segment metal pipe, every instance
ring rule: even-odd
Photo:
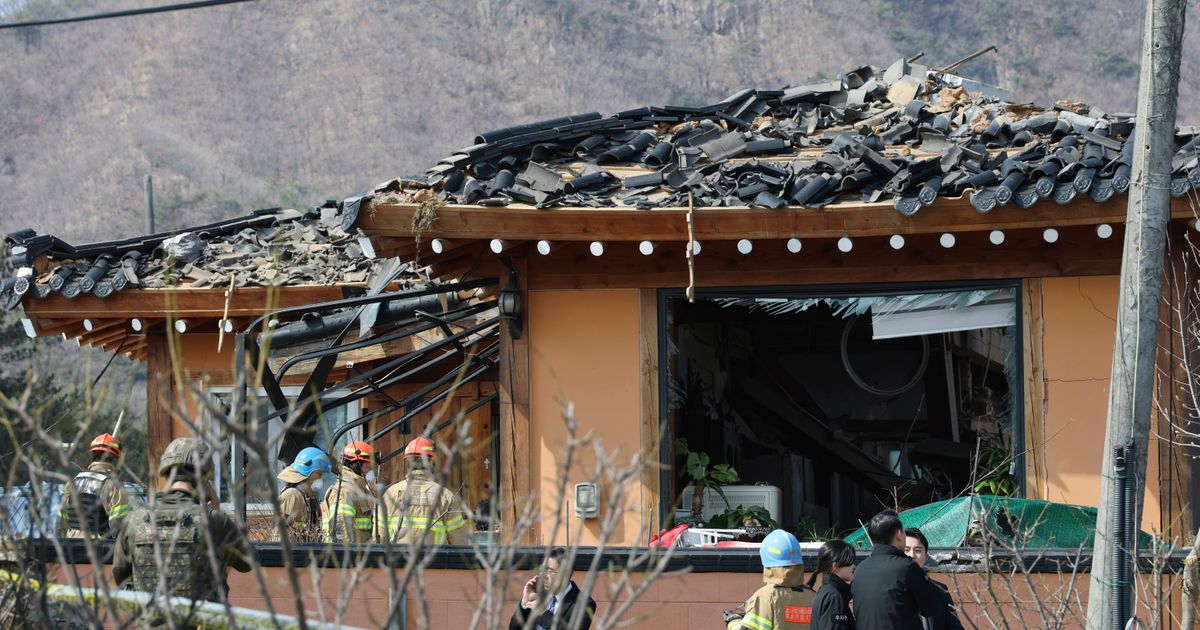
[[[283,348],[337,334],[355,321],[361,314],[355,309],[346,309],[339,312],[321,316],[306,316],[297,321],[279,326],[273,330],[260,333],[258,342],[262,347],[268,344],[275,348]],[[426,295],[410,298],[397,299],[380,304],[375,323],[387,323],[400,320],[419,310],[441,309],[441,295]],[[457,298],[451,293],[451,302],[456,304]]]
[[[498,327],[499,319],[493,318],[469,329],[463,331],[452,337],[442,340],[424,348],[404,355],[344,381],[339,386],[343,388],[350,387],[382,373],[400,368],[435,351],[452,345],[457,346],[459,340],[480,332],[490,327]],[[323,409],[333,408],[363,398],[366,394],[351,394],[325,404],[321,400],[320,392],[314,392],[296,401],[294,408],[301,408],[315,402]],[[456,349],[434,359],[413,370],[406,372],[405,376],[411,375],[457,354],[458,350]],[[276,405],[277,409],[260,420],[265,421],[288,414],[288,406],[285,402],[282,406]],[[384,379],[388,382],[394,382],[394,379]]]
[[[349,307],[381,303],[396,299],[421,297],[427,295],[480,288],[497,284],[498,280],[494,277],[477,280],[434,286],[414,291],[406,291],[385,293],[374,295],[368,295],[303,306],[293,307],[267,313],[252,320],[243,330],[249,332],[260,326],[269,317],[277,319],[281,316],[302,314]]]
[[[406,423],[418,414],[424,411],[440,400],[452,394],[460,383],[458,370],[456,372],[447,374],[435,381],[434,388],[440,387],[453,380],[454,384],[425,400],[409,411],[383,428],[378,430],[370,437],[371,441],[378,439],[388,432],[398,428]],[[493,367],[491,363],[487,362],[461,378],[461,382],[469,382]],[[486,361],[485,355],[480,355],[480,360]],[[493,354],[490,348],[488,354]]]
[[[459,370],[447,373],[437,380],[414,393],[402,401],[402,405],[390,405],[360,417],[351,423],[346,423],[335,432],[332,440],[335,441],[351,429],[365,424],[369,421],[422,398],[443,385],[450,380],[458,377]],[[423,403],[375,434],[368,441],[376,439],[384,433],[393,429],[429,406]],[[428,365],[441,360],[441,358],[401,375],[378,383],[380,387],[386,387],[395,382],[399,382],[411,375],[424,370]],[[477,360],[486,360],[492,355],[498,353],[498,344],[494,344],[475,356]],[[339,399],[331,408],[346,403]],[[355,396],[354,400],[365,397],[365,393],[356,396],[352,395],[347,397]],[[455,350],[442,356],[451,356],[459,351]],[[490,362],[484,367],[484,371],[492,367]],[[447,391],[454,390],[450,387]],[[477,375],[473,373],[472,378]]]
[[[308,360],[317,359],[333,354],[338,354],[401,339],[440,326],[440,323],[428,323],[419,317],[415,317],[398,324],[398,326],[410,326],[416,324],[423,324],[417,328],[387,335],[370,337],[350,343],[301,354],[287,360],[278,370],[277,379],[283,380],[288,370],[297,363]],[[495,301],[489,301],[453,311],[444,314],[451,322],[495,307]]]
[[[320,392],[315,392],[296,402],[294,408],[299,409],[315,402],[321,410],[333,409],[366,397],[373,388],[363,387],[347,395],[328,401],[323,401],[320,396]],[[375,384],[380,387],[385,387],[404,380],[459,354],[460,350],[455,348],[401,374],[385,378]],[[376,368],[345,381],[340,385],[343,387],[364,381],[366,376],[372,375],[385,367],[391,366],[398,370],[400,364],[406,364],[427,355],[436,348],[431,346],[421,351],[411,353],[380,368]],[[289,410],[286,405],[282,408],[277,408],[266,415],[259,418],[260,423],[289,415]],[[376,414],[369,414],[343,427],[348,428],[359,426]],[[498,328],[498,320],[492,320],[489,325]],[[444,346],[451,342],[447,340],[438,344]]]
[[[1124,584],[1125,574],[1124,525],[1127,519],[1124,514],[1124,507],[1126,500],[1126,463],[1127,447],[1123,445],[1114,448],[1114,460],[1112,494],[1111,528],[1110,535],[1112,539],[1111,553],[1108,559],[1112,580],[1110,588],[1111,598],[1109,604],[1111,612],[1111,629],[1121,630],[1127,616],[1125,612],[1125,589]]]

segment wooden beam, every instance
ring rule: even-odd
[[[120,327],[129,328],[129,323],[127,319],[95,319],[91,321],[93,325],[90,334],[94,334]]]
[[[1197,468],[1188,443],[1192,441],[1180,431],[1195,431],[1200,420],[1195,409],[1190,406],[1192,387],[1200,380],[1194,368],[1200,361],[1200,348],[1188,341],[1200,327],[1199,317],[1200,297],[1197,288],[1200,270],[1188,240],[1200,241],[1189,226],[1174,225],[1168,230],[1163,296],[1161,303],[1156,362],[1155,406],[1156,438],[1158,461],[1158,480],[1148,480],[1147,487],[1158,486],[1161,530],[1166,539],[1181,539],[1194,533],[1196,529],[1192,483]]]
[[[131,332],[124,330],[118,329],[108,331],[98,336],[89,337],[80,339],[80,343],[90,345],[97,347],[104,347],[110,344],[114,344]]]
[[[506,543],[537,544],[537,527],[528,531],[515,531],[515,523],[531,497],[533,479],[532,475],[530,409],[530,350],[526,333],[518,339],[513,338],[507,323],[501,325],[500,380],[499,384],[501,471],[502,487],[499,492],[499,503],[503,510],[504,539]],[[527,257],[513,256],[512,262],[523,294],[523,303],[528,305],[528,290],[526,284]],[[537,513],[540,509],[535,501],[531,508]]]
[[[176,386],[173,367],[166,335],[160,333],[146,336],[147,382],[147,460],[152,470],[156,471],[158,462],[162,453],[173,438],[172,402],[175,398]],[[156,475],[151,475],[148,479],[155,479]]]
[[[659,508],[659,501],[661,494],[660,473],[661,469],[660,452],[663,429],[660,413],[659,380],[659,331],[657,290],[643,288],[639,293],[640,326],[639,347],[641,374],[641,434],[642,456],[645,467],[642,473],[642,499],[640,507],[642,522],[641,536],[646,540],[664,526]]]
[[[1049,499],[1048,474],[1046,466],[1046,442],[1047,438],[1045,420],[1046,398],[1046,384],[1042,346],[1044,327],[1042,303],[1042,278],[1027,278],[1022,284],[1022,336],[1024,387],[1025,495],[1028,499]]]
[[[202,288],[179,287],[162,289],[138,289],[122,291],[104,299],[89,295],[68,300],[55,293],[43,299],[27,297],[22,304],[29,317],[71,319],[81,322],[84,318],[119,318],[138,317],[154,319],[169,316],[195,316],[221,318],[224,306],[224,288]],[[254,287],[235,289],[230,302],[229,315],[235,317],[254,317],[265,312],[269,303],[273,308],[285,308],[339,299],[343,297],[341,285],[311,285],[274,288]]]
[[[960,233],[952,249],[942,247],[936,234],[909,237],[903,250],[892,250],[886,237],[856,238],[851,253],[838,252],[834,239],[807,240],[801,253],[791,254],[782,239],[757,242],[751,255],[740,255],[732,241],[706,242],[702,253],[695,258],[697,287],[734,286],[807,285],[843,283],[1000,279],[1073,275],[1111,275],[1119,272],[1122,238],[1099,239],[1091,227],[1061,228],[1059,241],[1049,245],[1042,240],[1041,230],[1009,231],[1003,246],[991,245],[986,232]],[[688,285],[687,263],[679,247],[658,248],[649,256],[640,254],[634,241],[615,244],[603,258],[594,257],[578,247],[528,259],[530,289],[658,288],[681,287]]]
[[[1125,223],[1125,196],[1119,196],[1104,204],[1083,197],[1066,206],[1044,201],[1028,209],[1002,207],[984,216],[974,209],[966,198],[940,198],[934,205],[910,217],[899,214],[890,203],[842,203],[818,210],[792,207],[779,210],[743,207],[695,209],[695,236],[701,241],[802,237],[883,236],[930,233],[982,231]],[[422,236],[431,238],[577,241],[614,240],[686,241],[686,207],[643,210],[632,208],[563,208],[539,209],[518,203],[507,207],[447,205],[438,208],[438,221]],[[374,212],[364,214],[360,220],[361,229],[374,236],[411,237],[411,222],[416,206],[409,204],[374,204]],[[1195,217],[1186,197],[1174,201],[1172,217],[1183,219]]]

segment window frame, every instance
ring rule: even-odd
[[[1023,278],[968,281],[927,281],[904,283],[870,283],[815,285],[782,285],[715,287],[695,287],[694,292],[697,299],[711,299],[725,297],[752,298],[802,298],[826,296],[901,295],[920,293],[967,291],[977,289],[1012,289],[1016,292],[1014,333],[1015,381],[1018,385],[1013,392],[1012,430],[1014,478],[1017,497],[1025,497],[1027,493],[1026,465],[1025,368],[1025,330]],[[686,288],[666,288],[657,290],[658,384],[658,424],[662,429],[659,452],[659,517],[661,523],[674,522],[674,498],[671,493],[674,471],[672,447],[675,438],[670,421],[669,347],[673,342],[667,324],[669,301],[673,299],[686,299]]]
[[[214,465],[214,480],[213,485],[218,497],[222,496],[226,473],[231,481],[239,468],[234,460],[234,452],[236,448],[236,439],[230,439],[227,447],[219,449],[213,453]],[[343,406],[346,410],[345,423],[353,422],[361,416],[361,401],[354,401]],[[205,388],[205,394],[211,398],[222,395],[232,396],[236,388],[232,386],[210,386]],[[285,386],[279,389],[292,403],[303,391],[303,386]],[[343,438],[349,440],[361,439],[364,430],[362,426],[350,428]],[[322,395],[344,396],[350,391],[337,385],[322,392]],[[268,435],[271,435],[273,423],[279,423],[276,433],[282,433],[282,418],[274,418],[268,421]],[[271,510],[269,505],[257,503],[247,503],[246,507],[249,512],[258,509]],[[232,500],[233,494],[229,492],[230,501],[222,501],[222,508],[231,511],[237,509]],[[261,387],[255,391],[255,397],[265,399],[267,395],[266,389]],[[278,474],[278,470],[271,469],[272,477]],[[206,414],[210,411],[205,406],[202,411]]]

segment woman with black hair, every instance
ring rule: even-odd
[[[855,630],[855,622],[849,606],[851,595],[850,583],[855,569],[855,552],[852,546],[841,540],[831,540],[824,543],[818,553],[818,564],[816,570],[807,581],[809,588],[814,587],[817,577],[822,576],[822,583],[813,605],[811,626],[812,630]]]

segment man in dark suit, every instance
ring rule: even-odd
[[[571,579],[573,567],[564,561],[566,550],[559,546],[550,551],[544,568],[541,573],[527,581],[524,587],[521,600],[510,621],[509,630],[520,630],[527,627],[526,623],[531,615],[535,615],[534,624],[528,627],[534,630],[559,630],[569,628],[573,630],[588,630],[595,613],[596,602],[588,596],[585,603],[579,600],[582,594],[579,588]]]
[[[963,626],[956,616],[954,603],[947,586],[941,582],[929,579],[944,591],[946,599],[946,605],[933,615],[923,617],[923,622],[926,630],[963,630]],[[904,551],[923,570],[928,560],[928,541],[919,528],[906,528],[905,533],[906,541]]]
[[[945,593],[926,576],[925,571],[903,553],[905,538],[903,526],[895,511],[886,510],[873,517],[867,526],[867,533],[874,545],[871,555],[857,567],[851,586],[856,626],[857,630],[926,630],[922,615],[935,615],[948,604]]]

